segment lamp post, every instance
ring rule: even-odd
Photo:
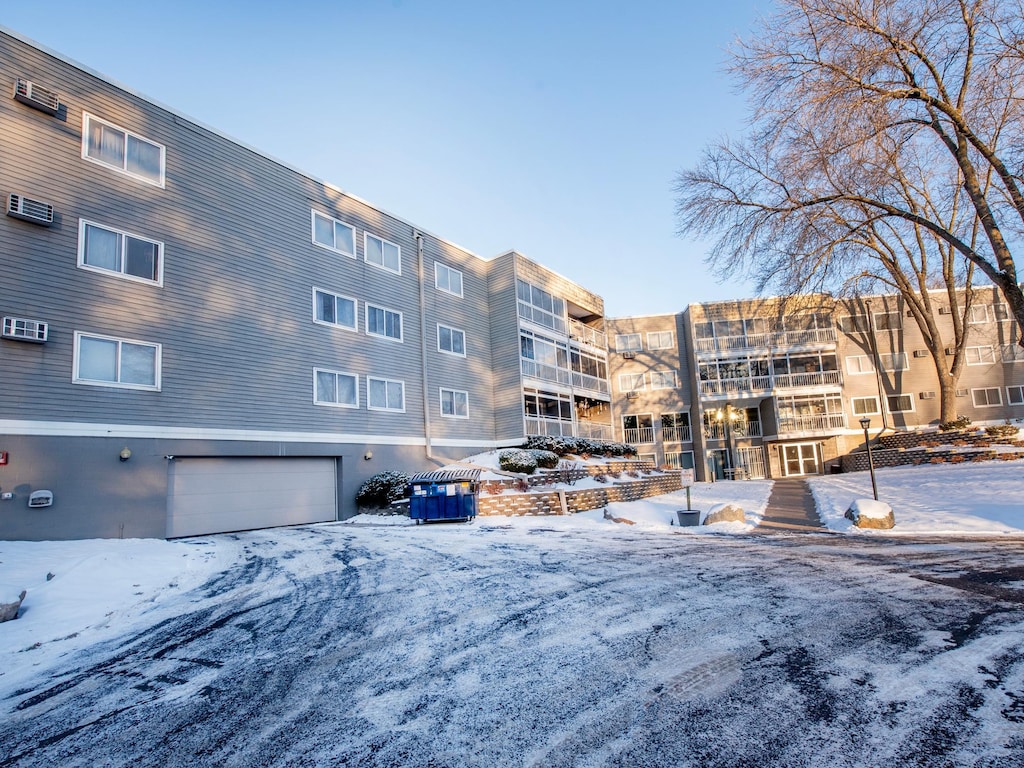
[[[864,432],[865,442],[874,500],[878,501],[878,494],[872,455],[868,432],[870,422],[870,418],[866,416],[859,420]]]

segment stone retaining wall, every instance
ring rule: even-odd
[[[579,489],[533,491],[528,493],[481,494],[478,498],[478,514],[482,516],[489,515],[545,515],[562,513],[560,493],[564,494],[567,511],[571,513],[600,508],[614,501],[631,501],[681,490],[682,486],[681,472],[655,474],[640,478],[611,483],[606,487]]]

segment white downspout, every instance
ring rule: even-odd
[[[419,308],[421,331],[421,372],[423,392],[423,413],[426,457],[433,460],[430,408],[430,399],[428,393],[428,375],[427,354],[428,350],[425,301],[425,279],[423,241],[423,235],[415,229],[413,235],[416,241],[419,281]]]

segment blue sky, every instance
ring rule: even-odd
[[[148,96],[487,258],[513,248],[602,295],[610,316],[680,311],[688,303],[753,295],[748,283],[720,284],[702,261],[708,245],[675,236],[673,177],[695,163],[707,142],[743,131],[747,106],[724,69],[727,47],[770,8],[770,0],[588,2],[453,0],[338,1],[121,3],[50,0],[43,14],[34,3],[7,4],[1,24]]]

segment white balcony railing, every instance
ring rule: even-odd
[[[566,420],[544,417],[526,416],[526,435],[533,435],[564,436],[574,436],[573,424],[570,420]]]
[[[779,430],[780,434],[799,432],[813,432],[828,431],[847,428],[844,414],[819,414],[817,415],[791,416],[780,416],[779,423]]]
[[[523,376],[545,381],[568,385],[571,381],[571,375],[570,371],[556,366],[539,363],[525,358],[521,358],[521,368]]]
[[[797,330],[748,334],[744,335],[701,338],[695,340],[696,352],[725,352],[743,349],[767,349],[775,347],[794,346],[812,344],[834,343],[837,339],[835,328],[821,328],[817,329]]]
[[[637,428],[624,428],[624,434],[625,442],[629,444],[647,444],[654,443],[654,431],[653,427],[639,427]]]
[[[572,384],[574,388],[607,395],[609,392],[609,386],[607,381],[598,377],[573,371],[572,374]]]
[[[662,437],[664,442],[692,442],[690,426],[677,426],[675,427],[662,427]]]
[[[702,395],[715,396],[726,396],[742,392],[767,391],[771,390],[771,376],[757,376],[731,379],[717,379],[700,381],[700,390]]]
[[[752,437],[758,437],[762,435],[761,423],[757,421],[734,421],[729,426],[731,436],[735,438]],[[715,421],[706,425],[704,431],[705,437],[712,440],[724,440],[726,431],[724,422]]]
[[[782,374],[773,375],[775,388],[792,388],[827,385],[836,385],[841,384],[840,371],[821,371],[813,372]]]
[[[592,439],[610,441],[614,441],[614,431],[612,425],[588,421],[586,420],[581,420],[577,422],[578,436]]]
[[[568,320],[568,333],[570,338],[589,345],[603,350],[607,350],[607,335],[602,332],[571,318]]]

